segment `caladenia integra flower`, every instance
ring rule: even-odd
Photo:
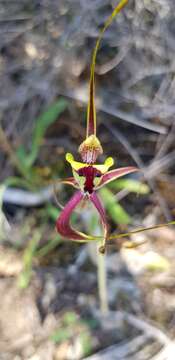
[[[114,165],[114,161],[112,157],[108,157],[102,165],[97,162],[98,157],[103,153],[103,150],[101,144],[96,134],[96,119],[95,96],[95,83],[94,79],[95,73],[95,68],[97,52],[104,32],[111,23],[113,19],[128,2],[128,0],[121,0],[107,20],[102,30],[101,30],[93,52],[91,66],[89,90],[89,97],[87,113],[87,121],[86,138],[80,145],[78,151],[81,157],[82,161],[76,161],[71,153],[66,153],[66,161],[71,165],[73,176],[62,181],[64,183],[72,186],[77,190],[75,193],[62,210],[59,217],[56,222],[56,227],[59,234],[68,239],[79,242],[85,242],[103,239],[102,244],[99,248],[100,252],[104,254],[108,240],[111,240],[124,237],[134,232],[123,234],[110,235],[105,210],[97,194],[98,189],[104,186],[110,182],[128,174],[139,171],[138,167],[131,166],[108,170]],[[91,202],[98,212],[103,226],[103,236],[99,237],[91,235],[88,235],[73,228],[70,223],[72,213],[83,199]],[[134,231],[137,232],[148,230],[150,230],[145,228]]]
[[[83,199],[90,200],[95,207],[99,214],[104,230],[103,239],[103,243],[99,250],[104,253],[109,234],[108,224],[107,222],[105,210],[96,192],[100,188],[112,181],[120,177],[139,170],[133,166],[109,170],[113,166],[114,162],[113,157],[108,157],[103,164],[98,164],[97,159],[103,152],[103,150],[100,142],[96,135],[96,119],[95,96],[94,92],[95,90],[95,81],[94,81],[96,57],[100,42],[103,34],[106,29],[120,10],[125,6],[128,1],[126,0],[122,0],[116,7],[111,15],[107,20],[104,27],[101,31],[94,50],[92,58],[90,79],[89,92],[89,99],[87,113],[87,123],[86,138],[79,147],[79,153],[83,162],[76,161],[71,153],[66,153],[66,159],[72,168],[73,177],[64,180],[64,183],[71,185],[77,189],[75,193],[65,206],[56,222],[57,231],[64,237],[68,239],[83,242],[94,240],[97,240],[97,237],[88,235],[78,231],[71,226],[70,222],[71,214]]]
[[[120,168],[109,171],[109,169],[114,163],[113,158],[109,156],[103,164],[99,164],[95,162],[92,162],[92,159],[96,159],[98,150],[95,146],[93,147],[94,142],[96,139],[99,147],[99,142],[95,136],[91,134],[83,144],[83,148],[82,159],[86,156],[89,161],[83,162],[75,161],[73,155],[69,153],[66,155],[66,159],[72,167],[73,177],[66,180],[64,182],[75,187],[77,190],[73,196],[66,205],[62,211],[56,223],[57,230],[63,237],[80,242],[84,242],[94,240],[99,240],[99,237],[87,235],[72,228],[70,224],[70,218],[73,211],[82,200],[90,200],[98,211],[104,230],[103,239],[103,245],[98,249],[104,253],[107,241],[109,237],[108,225],[105,210],[96,192],[99,189],[108,183],[120,177],[139,170],[133,166]],[[89,144],[85,154],[84,145],[88,143]],[[80,147],[80,154],[81,152],[81,145]]]

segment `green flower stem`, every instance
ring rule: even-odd
[[[99,245],[98,243],[97,250],[97,258],[98,284],[98,289],[100,305],[101,314],[105,316],[108,314],[109,310],[108,304],[107,287],[107,275],[105,258],[105,254],[100,253],[99,250]]]

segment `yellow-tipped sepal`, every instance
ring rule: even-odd
[[[71,153],[67,153],[65,159],[66,157],[66,162],[67,160],[68,164],[69,162],[73,170],[77,171],[81,168],[85,166],[88,166],[82,162],[75,161],[73,155]]]
[[[105,161],[104,164],[100,164],[100,165],[96,164],[93,166],[103,174],[105,174],[108,170],[109,168],[113,166],[114,162],[114,159],[112,157],[108,157]]]
[[[89,167],[89,163],[86,163],[75,161],[73,155],[71,153],[67,153],[66,155],[66,159],[68,163],[69,162],[73,170],[77,171],[82,168],[87,167]],[[115,160],[111,157],[109,157],[105,160],[104,164],[94,164],[90,166],[92,166],[101,172],[101,174],[105,174],[112,165],[113,167],[114,161]]]

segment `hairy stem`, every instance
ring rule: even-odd
[[[100,253],[99,249],[99,245],[98,244],[97,251],[97,259],[98,277],[98,289],[100,305],[101,314],[106,316],[107,315],[109,310],[108,305],[107,286],[107,275],[105,259],[105,254]]]

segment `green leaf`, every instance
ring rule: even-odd
[[[63,100],[65,99],[60,99],[55,103],[50,106],[41,116],[36,119],[36,124],[33,135],[33,143],[36,145],[40,145],[40,142],[44,135],[48,127],[57,120],[58,116],[66,109],[67,105],[67,101]]]
[[[35,255],[37,258],[41,258],[47,256],[47,254],[54,250],[56,247],[62,243],[62,240],[60,236],[56,234],[51,240],[49,239],[47,243],[38,250],[36,251]]]
[[[8,188],[8,186],[12,186],[21,188],[21,187],[32,191],[35,190],[34,184],[33,184],[28,180],[27,180],[24,178],[22,178],[14,176],[11,176],[7,178],[4,183]]]
[[[60,212],[59,211],[57,207],[51,204],[48,204],[45,209],[47,213],[47,215],[52,219],[50,220],[56,221],[58,217]]]
[[[109,186],[111,189],[120,190],[126,189],[127,190],[130,192],[133,192],[139,194],[144,195],[149,193],[149,187],[145,184],[144,184],[137,180],[131,179],[119,179],[115,181],[114,181],[109,184]]]
[[[131,219],[129,215],[117,201],[113,193],[108,188],[104,188],[100,190],[100,195],[102,199],[106,209],[109,214],[114,222],[114,223],[119,224],[127,224],[131,223]]]
[[[92,337],[89,332],[82,332],[79,337],[80,337],[80,340],[83,351],[83,356],[87,356],[91,353],[93,348],[93,344]]]
[[[20,163],[20,165],[24,167],[25,168],[27,168],[26,160],[27,158],[27,154],[23,145],[20,145],[16,151],[16,155]]]
[[[71,325],[75,325],[73,324],[77,323],[77,314],[75,312],[71,311],[67,311],[64,315],[63,320],[65,325],[69,326]]]
[[[23,270],[20,275],[18,280],[18,284],[20,288],[24,289],[27,288],[30,282],[32,274],[32,269],[33,261],[38,244],[41,238],[41,234],[39,231],[35,231],[35,232],[32,239],[29,242],[29,243],[24,252],[23,261]]]
[[[70,339],[72,335],[72,333],[71,329],[67,328],[61,329],[60,329],[56,331],[52,334],[50,338],[51,338],[51,340],[55,343],[61,343],[65,341]]]
[[[32,139],[31,152],[27,154],[25,149],[22,145],[18,148],[16,153],[19,160],[22,166],[26,168],[30,168],[32,166],[36,159],[38,154],[39,148],[42,142],[44,136],[49,126],[55,122],[60,114],[65,110],[67,106],[67,102],[63,99],[59,99],[58,101],[53,104],[42,114],[35,120],[36,125],[35,126],[33,133]]]

